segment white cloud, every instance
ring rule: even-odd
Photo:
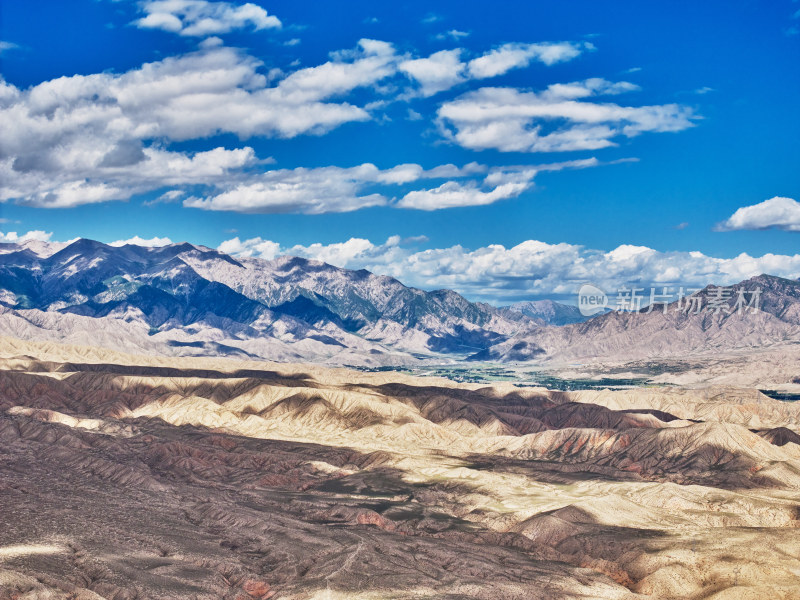
[[[495,77],[506,73],[510,70],[527,66],[535,60],[549,66],[556,63],[570,60],[580,55],[583,51],[594,49],[592,45],[587,43],[559,42],[560,43],[505,44],[478,57],[466,62],[462,61],[463,49],[455,49],[439,51],[426,58],[409,59],[400,63],[399,70],[419,84],[418,93],[423,96],[430,96],[453,87],[466,81]]]
[[[160,247],[172,244],[173,243],[171,239],[167,237],[155,237],[148,239],[141,238],[138,235],[126,240],[118,240],[109,244],[109,245],[117,247],[128,245],[134,245],[146,247]]]
[[[209,210],[223,210],[251,213],[262,212],[301,212],[315,214],[326,212],[344,212],[387,203],[386,199],[379,194],[359,195],[366,182],[375,182],[379,170],[374,165],[366,164],[352,168],[324,167],[313,169],[302,168],[273,170],[264,173],[254,181],[247,182],[213,196],[202,198],[191,197],[184,201],[184,206]]]
[[[455,29],[454,29],[438,34],[434,37],[439,40],[447,40],[449,39],[457,41],[470,35],[469,32],[466,32]]]
[[[592,45],[587,43],[581,44],[569,42],[559,43],[537,43],[527,44],[513,43],[505,44],[496,49],[470,61],[468,65],[468,70],[471,77],[477,79],[493,77],[503,74],[513,69],[526,66],[534,61],[538,61],[548,66],[573,59],[580,55],[582,51],[594,49]]]
[[[390,44],[362,39],[357,51],[351,53],[352,60],[334,60],[318,66],[297,70],[273,86],[268,86],[259,61],[234,49],[223,47],[168,58],[119,75],[108,73],[60,78],[42,83],[22,93],[4,82],[2,122],[8,137],[3,140],[4,148],[20,152],[31,142],[59,142],[72,135],[109,136],[112,140],[167,138],[171,140],[197,139],[220,133],[232,133],[244,138],[256,135],[290,137],[306,133],[321,133],[348,121],[369,119],[369,115],[361,108],[345,103],[327,103],[323,101],[363,86],[369,86],[392,74],[396,57]]]
[[[232,239],[224,241],[218,248],[219,251],[228,254],[244,257],[249,257],[253,256],[266,259],[271,260],[280,254],[280,246],[278,243],[266,240],[266,241],[259,237],[241,241],[238,236]]]
[[[44,208],[65,208],[86,204],[129,199],[132,195],[167,186],[189,183],[196,184],[210,184],[229,181],[235,172],[243,167],[257,162],[252,148],[229,150],[222,148],[190,154],[147,148],[142,150],[142,160],[128,164],[113,165],[103,164],[102,152],[94,152],[88,148],[82,153],[83,144],[77,144],[70,154],[62,154],[60,168],[43,172],[37,169],[19,172],[12,161],[0,162],[0,173],[8,173],[9,187],[4,190],[6,197],[18,197],[19,203]]]
[[[334,60],[318,66],[298,70],[286,77],[277,87],[271,100],[278,100],[285,103],[306,103],[317,102],[335,96],[347,93],[357,88],[372,85],[396,73],[398,57],[391,43],[375,40],[361,39],[357,50],[334,53]]]
[[[43,83],[23,91],[9,85],[0,88],[0,127],[5,132],[0,144],[0,175],[5,183],[0,200],[15,199],[22,204],[52,208],[127,199],[134,195],[167,188],[169,194],[149,203],[175,200],[185,187],[193,186],[193,195],[184,199],[184,207],[245,212],[345,212],[384,204],[427,210],[485,204],[517,196],[532,185],[534,171],[522,178],[512,167],[502,182],[495,172],[481,182],[474,176],[486,174],[486,168],[470,164],[462,169],[447,164],[427,171],[420,165],[408,164],[381,170],[370,163],[351,168],[331,167],[261,170],[264,164],[250,147],[228,149],[220,147],[196,153],[168,151],[159,140],[180,141],[230,132],[241,137],[260,136],[292,137],[304,133],[320,133],[349,120],[371,118],[366,109],[330,100],[396,75],[405,63],[389,43],[363,39],[356,49],[335,53],[328,63],[294,71],[273,85],[259,72],[260,62],[231,48],[217,47],[145,65],[127,73],[65,77]],[[415,63],[417,76],[428,86],[440,86],[434,63],[451,57],[458,61],[458,52],[445,51],[432,61]],[[380,187],[436,179],[452,179],[430,189],[402,190],[399,202]],[[592,90],[614,88],[597,82],[583,84]],[[430,71],[424,77],[422,64]]]
[[[32,206],[51,208],[67,208],[85,204],[91,204],[104,202],[124,197],[128,192],[120,188],[102,182],[94,183],[84,180],[66,182],[51,189],[46,193],[39,194],[26,203]]]
[[[318,214],[332,212],[347,212],[363,208],[390,204],[390,198],[374,190],[377,186],[403,185],[426,179],[471,177],[486,170],[474,162],[459,168],[454,165],[443,165],[427,170],[417,164],[403,164],[382,170],[369,162],[354,167],[344,168],[335,166],[312,168],[277,169],[264,172],[218,194],[203,198],[191,197],[184,200],[184,206],[209,210],[234,211],[248,213],[273,213],[300,212],[308,214]]]
[[[168,190],[156,198],[155,199],[144,202],[144,205],[150,206],[151,205],[163,203],[173,203],[178,201],[182,197],[186,194],[183,190]]]
[[[0,40],[0,54],[1,54],[9,50],[19,48],[18,44],[12,42],[4,41]]]
[[[364,260],[379,253],[383,255],[395,248],[399,242],[399,238],[395,236],[386,244],[377,249],[369,240],[358,238],[352,238],[342,243],[334,243],[326,245],[317,243],[307,247],[297,246],[289,248],[287,253],[291,255],[305,255],[329,264],[350,264]]]
[[[159,29],[185,36],[207,36],[227,33],[231,31],[251,27],[255,30],[281,28],[281,21],[276,17],[268,14],[266,10],[252,3],[238,5],[228,2],[218,2],[203,0],[154,0],[143,2],[140,6],[146,16],[134,22],[139,28]]]
[[[419,165],[400,165],[383,171],[372,165],[264,170],[265,163],[249,146],[191,152],[172,150],[171,143],[231,134],[244,140],[254,137],[292,138],[301,135],[321,135],[345,123],[369,120],[388,103],[387,96],[410,78],[419,89],[395,95],[399,98],[433,94],[477,77],[490,77],[535,61],[549,64],[573,58],[592,45],[571,43],[506,44],[472,60],[462,60],[466,50],[447,50],[413,60],[385,41],[362,39],[354,49],[333,52],[327,62],[287,73],[276,67],[267,71],[261,61],[210,36],[198,51],[157,61],[123,73],[110,72],[57,78],[23,90],[0,79],[0,202],[10,200],[37,207],[60,208],[119,200],[154,191],[185,195],[185,207],[246,212],[344,212],[382,204],[423,210],[487,204],[519,195],[533,185],[534,167],[526,178],[516,166],[470,172],[446,165],[427,171]],[[676,130],[690,125],[691,112],[677,105],[633,108],[585,101],[592,96],[624,93],[638,89],[634,84],[597,79],[553,85],[538,94],[503,88],[484,88],[441,105],[436,122],[446,137],[468,148],[532,151],[590,149],[613,145],[615,136],[633,136],[640,132]],[[249,6],[186,0],[147,1],[148,17],[163,20],[162,26],[187,28],[201,23],[194,16],[205,10],[223,14]],[[438,178],[446,180],[429,187],[386,192],[385,187]],[[347,96],[364,87],[371,93],[360,106],[347,100]],[[178,195],[165,195],[149,203],[174,201]],[[261,26],[244,18],[253,12],[236,13],[244,24]],[[568,123],[549,132],[543,129],[563,120]],[[421,116],[409,109],[410,120]]]
[[[321,65],[295,71],[273,85],[259,72],[260,62],[232,48],[213,48],[148,64],[127,73],[61,77],[22,91],[0,79],[0,177],[4,182],[0,200],[14,199],[34,206],[61,207],[112,200],[124,200],[135,194],[167,186],[204,185],[226,182],[235,185],[244,168],[259,162],[251,148],[216,149],[192,154],[162,149],[163,141],[180,141],[229,132],[243,138],[254,136],[291,137],[303,134],[320,134],[349,121],[361,121],[371,118],[366,109],[344,102],[328,101],[360,87],[371,85],[395,72],[396,55],[390,43],[362,39],[357,49]]]
[[[397,235],[380,244],[374,244],[367,239],[353,238],[341,243],[283,247],[279,244],[259,238],[243,241],[236,238],[223,243],[219,249],[226,252],[269,259],[285,254],[320,260],[343,268],[356,269],[365,268],[375,273],[393,276],[406,284],[429,289],[448,288],[461,292],[472,299],[503,302],[529,298],[575,294],[583,283],[590,282],[612,294],[622,287],[644,288],[670,286],[697,289],[712,283],[726,286],[763,273],[792,278],[800,277],[800,255],[766,255],[754,257],[744,253],[731,258],[715,258],[696,252],[661,252],[642,246],[623,245],[607,252],[564,243],[554,245],[532,239],[509,248],[497,244],[471,250],[459,246],[422,250],[415,249]]]
[[[517,196],[533,186],[533,180],[537,172],[534,168],[520,171],[509,171],[495,170],[489,173],[483,182],[483,190],[475,181],[463,182],[449,181],[436,188],[409,192],[397,203],[398,207],[431,211],[446,208],[486,205]]]
[[[0,242],[5,243],[21,243],[32,240],[44,242],[49,242],[53,234],[52,232],[46,232],[39,230],[32,230],[20,235],[16,232],[7,232],[9,233],[0,232]]]
[[[637,85],[627,81],[613,82],[600,78],[590,78],[585,80],[563,84],[552,84],[545,89],[539,96],[546,100],[550,100],[555,102],[563,100],[576,100],[582,98],[586,98],[598,95],[616,95],[629,92],[639,91],[641,88]]]
[[[418,82],[420,86],[420,93],[424,96],[429,96],[448,89],[466,80],[464,71],[465,67],[460,58],[462,52],[461,48],[453,50],[444,50],[433,54],[429,57],[404,61],[399,65],[399,69]]]
[[[224,41],[220,38],[216,36],[211,36],[201,41],[198,45],[200,48],[207,49],[217,47],[224,45]]]
[[[276,242],[265,240],[260,237],[242,240],[237,237],[225,241],[218,247],[219,251],[241,257],[252,257],[270,260],[282,255],[300,256],[347,268],[362,268],[362,265],[388,262],[394,259],[404,260],[410,252],[406,246],[428,241],[425,236],[404,239],[399,236],[391,236],[384,244],[376,245],[363,238],[352,238],[344,242],[328,244],[315,243],[307,246],[298,245],[285,247]]]
[[[183,27],[182,21],[175,15],[168,13],[162,13],[154,12],[136,21],[137,26],[141,28],[158,29],[175,33],[180,32]]]
[[[317,168],[275,169],[253,176],[239,184],[217,194],[205,197],[190,197],[184,200],[184,206],[198,209],[252,213],[276,213],[299,212],[309,214],[344,212],[375,206],[387,206],[428,211],[456,207],[485,205],[517,196],[533,187],[536,174],[540,171],[555,171],[570,168],[585,168],[601,165],[595,158],[533,166],[488,168],[477,163],[470,163],[461,167],[450,164],[442,165],[426,170],[419,164],[402,164],[383,170],[370,163],[348,168],[330,166]],[[447,180],[436,187],[411,190],[398,199],[386,192],[386,186],[403,186],[433,179]]]
[[[789,231],[800,231],[800,203],[791,198],[783,197],[774,197],[760,203],[740,208],[729,218],[717,226],[718,231],[779,229]]]
[[[678,131],[691,127],[694,116],[690,108],[678,104],[632,107],[584,101],[577,99],[603,94],[616,93],[638,89],[627,82],[613,83],[600,79],[591,79],[586,81],[551,86],[541,93],[525,92],[510,88],[483,88],[467,93],[452,101],[444,103],[438,111],[438,121],[443,134],[461,146],[477,150],[492,148],[504,151],[531,152],[545,152],[599,149],[616,145],[614,139],[621,136],[632,137],[644,132]]]

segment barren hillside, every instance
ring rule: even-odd
[[[510,386],[459,385],[444,380],[293,365],[210,359],[141,358],[92,348],[23,342],[4,337],[0,350],[0,438],[4,450],[0,469],[0,598],[294,598],[569,598],[796,598],[800,593],[800,544],[798,540],[800,473],[800,405],[772,400],[752,389],[646,390],[565,393]]]

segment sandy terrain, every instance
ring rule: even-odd
[[[1,338],[0,357],[0,599],[191,598],[381,599],[385,598],[586,599],[604,598],[791,599],[800,597],[800,405],[773,400],[743,386],[567,392],[499,385],[456,384],[447,380],[296,365],[215,359],[137,357],[105,350]]]

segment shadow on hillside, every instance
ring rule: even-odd
[[[469,390],[432,385],[418,386],[399,383],[389,383],[380,385],[360,384],[346,387],[352,391],[366,389],[396,401],[403,401],[417,409],[422,416],[434,423],[446,425],[462,419],[478,427],[484,427],[500,421],[505,428],[504,435],[525,435],[549,429],[578,428],[592,428],[620,430],[658,425],[645,418],[649,416],[664,422],[678,420],[676,416],[666,412],[652,409],[637,409],[615,410],[596,404],[572,402],[568,394],[561,392],[542,393],[532,396],[516,392],[501,394],[492,394],[493,390]]]
[[[636,467],[632,468],[629,456],[624,452],[600,457],[595,461],[559,461],[554,458],[522,459],[477,453],[455,458],[467,459],[469,468],[523,476],[533,481],[562,485],[571,485],[588,481],[627,482],[666,482],[682,485],[697,485],[733,491],[763,488],[786,489],[788,483],[771,476],[758,474],[765,464],[742,455],[731,452],[718,444],[705,443],[697,446],[690,455],[677,457],[664,457],[659,461],[651,457],[635,459]]]
[[[63,411],[76,415],[118,417],[171,395],[205,398],[220,403],[265,385],[302,389],[313,389],[317,386],[312,376],[304,373],[289,375],[268,371],[239,371],[232,373],[212,371],[189,371],[155,367],[144,367],[132,370],[120,365],[87,365],[87,369],[64,369],[68,374],[62,380],[45,374],[56,370],[32,372],[17,370],[0,370],[0,409],[14,405]],[[170,381],[147,382],[146,377],[159,377]],[[130,380],[114,379],[118,375],[132,376]],[[143,377],[139,381],[132,377]]]
[[[582,458],[562,454],[558,448],[551,449],[537,461],[476,454],[468,457],[474,464],[502,472],[514,472],[533,479],[577,481],[589,478],[603,478],[616,481],[667,481],[683,485],[697,484],[727,489],[786,486],[769,475],[758,475],[765,465],[749,457],[730,451],[718,443],[699,440],[686,446],[690,454],[674,452],[661,456],[657,452],[633,457],[623,444],[614,452],[591,452]],[[104,376],[111,369],[129,370],[125,365],[85,365],[85,371],[72,372],[63,381],[46,375],[11,371],[0,372],[0,409],[18,405],[93,417],[119,418],[145,405],[163,400],[165,395],[196,396],[223,403],[264,384],[308,388],[313,379],[310,375],[301,373],[288,378],[272,371],[256,371],[264,377],[232,381],[226,376],[184,383],[185,377],[170,377],[178,382],[170,385],[134,381],[123,388]],[[649,427],[638,420],[639,415],[655,417],[647,412],[615,411],[597,405],[554,401],[545,394],[525,397],[515,392],[492,396],[484,392],[436,386],[414,386],[393,383],[382,385],[345,386],[353,390],[368,390],[414,407],[421,416],[433,423],[450,427],[462,420],[478,427],[489,427],[502,434],[518,436],[543,430],[584,428],[605,431],[631,431],[633,436]],[[402,425],[401,419],[394,420],[362,407],[341,411],[319,395],[294,394],[277,400],[260,412],[247,406],[240,413],[244,419],[248,413],[272,418],[299,419],[309,417],[308,427],[320,420],[333,435],[339,429],[355,430],[375,425]],[[164,372],[185,372],[180,369],[165,369]]]
[[[587,557],[611,560],[622,550],[643,552],[660,536],[644,529],[602,526],[580,509],[555,514],[575,532],[557,541],[541,534],[550,526],[527,519],[520,530],[503,532],[453,514],[438,501],[443,494],[456,503],[477,490],[468,482],[409,484],[404,471],[387,465],[391,455],[312,443],[248,438],[198,426],[173,426],[157,419],[128,420],[138,430],[133,437],[113,437],[54,423],[32,422],[28,417],[0,414],[0,433],[9,422],[18,434],[14,439],[2,437],[7,451],[0,474],[0,511],[15,518],[0,534],[0,547],[43,538],[65,540],[71,552],[39,559],[35,556],[4,563],[4,568],[18,568],[60,586],[81,585],[107,596],[162,598],[168,589],[186,598],[201,591],[221,597],[220,582],[233,586],[247,578],[262,577],[281,594],[328,587],[339,592],[383,592],[430,588],[443,598],[465,583],[486,597],[503,597],[504,590],[515,589],[533,598],[538,591],[555,600],[577,597],[574,589],[592,581],[630,586],[631,580],[621,567],[587,565]],[[309,465],[321,461],[349,473],[323,472]],[[145,475],[159,485],[143,486],[136,474]],[[599,535],[605,541],[600,545],[589,543]]]
[[[113,363],[86,363],[39,361],[32,358],[33,363],[26,363],[14,368],[5,367],[1,371],[36,373],[44,372],[57,373],[106,373],[114,375],[131,376],[178,378],[230,379],[245,378],[261,379],[277,385],[296,385],[313,386],[314,380],[311,375],[303,373],[292,374],[263,369],[240,369],[229,371],[222,371],[214,369],[206,369],[171,367],[163,367],[156,365],[128,365]]]
[[[152,377],[182,378],[225,379],[250,378],[259,379],[278,385],[307,385],[314,381],[309,374],[288,374],[270,370],[250,369],[240,369],[232,371],[223,371],[208,369],[183,368],[140,365],[123,365],[111,363],[62,363],[56,370],[60,372],[81,372],[108,373],[116,375]]]

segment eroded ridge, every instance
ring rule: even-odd
[[[787,598],[800,596],[800,494],[800,406],[771,399],[754,390],[730,388],[636,390],[568,393],[508,385],[482,386],[390,373],[366,373],[309,366],[206,359],[147,359],[97,349],[5,340],[0,355],[0,598],[300,598]]]

